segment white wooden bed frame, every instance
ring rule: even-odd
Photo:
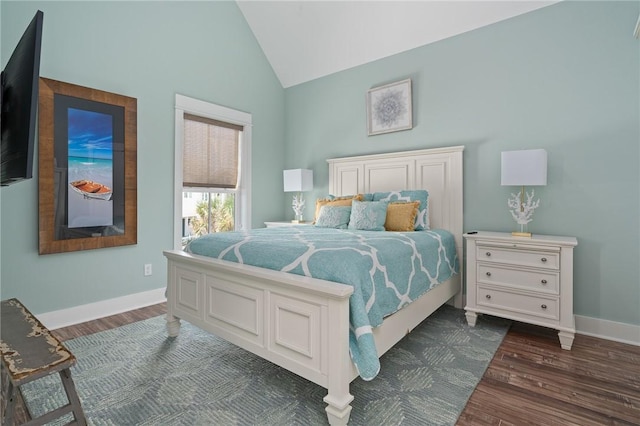
[[[349,323],[349,297],[353,291],[351,286],[186,253],[182,251],[164,251],[168,261],[167,308],[167,328],[170,336],[178,336],[181,318],[329,390],[324,399],[330,425],[346,425],[349,419],[353,397],[349,392],[350,383],[358,374],[350,358],[348,341]],[[327,160],[329,164],[329,192],[335,195],[366,193],[404,189],[429,189],[429,212],[431,228],[445,228],[455,234],[458,257],[462,268],[463,188],[462,146],[360,156]],[[455,306],[462,307],[461,273],[430,291],[408,306],[386,318],[381,326],[373,330],[379,357],[445,302],[453,300]]]

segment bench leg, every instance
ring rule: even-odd
[[[60,371],[60,376],[68,399],[72,408],[72,411],[77,425],[86,426],[86,420],[85,415],[82,408],[81,403],[77,394],[74,383],[69,369],[65,369]]]
[[[6,410],[4,414],[4,419],[2,419],[2,425],[8,425],[10,426],[14,424],[14,415],[16,399],[16,388],[10,380],[8,383],[6,394]]]

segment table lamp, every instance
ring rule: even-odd
[[[283,171],[284,188],[284,192],[298,192],[298,195],[294,195],[292,203],[292,207],[295,213],[295,218],[291,223],[304,223],[303,214],[304,206],[305,202],[301,192],[313,190],[313,171],[308,169],[292,169]]]
[[[532,221],[532,216],[534,211],[539,205],[540,199],[534,201],[534,190],[532,189],[531,194],[526,193],[526,203],[525,200],[525,186],[543,186],[547,184],[547,152],[543,149],[535,149],[531,150],[506,151],[501,153],[501,186],[521,186],[521,191],[517,194],[511,194],[511,198],[508,199],[508,205],[513,218],[520,226],[520,230],[516,232],[512,232],[512,236],[527,237],[531,237],[531,233],[526,231],[527,224]]]

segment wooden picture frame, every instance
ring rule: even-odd
[[[412,128],[412,98],[411,79],[404,80],[370,89],[367,93],[367,116],[368,136],[410,129]]]
[[[137,244],[137,99],[45,78],[39,79],[39,254],[48,254]]]

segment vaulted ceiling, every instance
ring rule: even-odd
[[[528,0],[513,0],[491,1],[478,0],[460,1],[456,0],[388,1],[361,0],[357,1],[275,1],[265,0],[259,1],[237,0],[238,5],[280,81],[285,88],[450,37],[553,4],[558,1]]]

